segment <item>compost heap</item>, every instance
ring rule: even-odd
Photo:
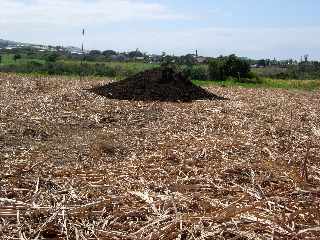
[[[195,85],[183,74],[170,67],[160,67],[154,69],[145,71],[121,81],[110,83],[106,85],[97,87],[90,90],[98,94],[112,99],[127,100],[150,101],[186,101],[210,99],[224,99],[204,89]]]

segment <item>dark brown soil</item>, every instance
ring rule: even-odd
[[[168,67],[160,67],[155,69],[145,71],[121,81],[113,82],[103,86],[96,87],[90,90],[97,94],[111,99],[126,100],[149,101],[171,101],[175,102],[180,101],[187,102],[195,100],[203,100],[207,99],[216,100],[223,100],[224,98],[207,91],[204,89],[195,85],[186,77],[181,73],[176,71],[172,68]]]

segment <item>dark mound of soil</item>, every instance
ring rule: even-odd
[[[148,70],[128,78],[121,81],[109,83],[109,84],[91,89],[91,91],[99,95],[107,97],[107,98],[123,100],[152,101],[186,101],[210,99],[215,99],[222,100],[223,98],[209,92],[202,88],[195,85],[186,77],[181,73],[176,71],[172,68],[168,67],[159,67],[159,68]]]

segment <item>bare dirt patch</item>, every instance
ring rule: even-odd
[[[291,92],[282,90],[207,88],[211,92],[229,99],[225,101],[205,100],[184,103],[160,101],[146,102],[108,99],[86,90],[98,84],[103,85],[109,80],[97,79],[86,79],[82,81],[71,78],[37,78],[0,74],[0,238],[41,239],[258,239],[318,239],[320,235],[320,162],[319,152],[320,140],[320,92]]]

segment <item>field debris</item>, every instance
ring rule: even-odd
[[[152,101],[186,101],[211,99],[214,100],[223,100],[224,98],[207,91],[204,89],[193,84],[189,79],[179,72],[170,67],[160,67],[153,69],[144,71],[121,81],[109,83],[103,86],[96,87],[90,90],[108,98],[122,100]]]
[[[320,93],[279,90],[207,87],[207,91],[229,99],[224,101],[203,100],[190,102],[142,101],[121,101],[100,96],[85,89],[108,83],[108,79],[79,79],[67,77],[32,77],[9,74],[0,74],[0,239],[126,239],[178,239],[182,240],[199,239],[320,239],[320,138],[318,132],[320,128]]]

